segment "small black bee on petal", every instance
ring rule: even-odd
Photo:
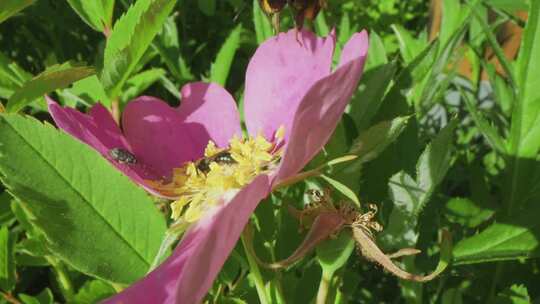
[[[125,149],[121,148],[114,148],[110,150],[109,151],[109,156],[117,162],[121,164],[134,164],[138,163],[136,158],[132,153]]]

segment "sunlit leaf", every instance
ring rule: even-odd
[[[21,88],[15,91],[9,100],[6,108],[8,112],[17,112],[30,103],[46,94],[58,89],[64,88],[77,81],[93,75],[95,72],[93,68],[74,64],[67,62],[63,64],[51,66],[43,72],[32,79],[24,83]]]
[[[95,151],[48,125],[44,125],[33,119],[14,115],[2,115],[0,119],[0,165],[1,180],[29,214],[29,221],[45,235],[48,248],[78,270],[113,282],[130,283],[144,275],[148,269],[159,247],[160,241],[165,231],[165,221],[144,191],[137,187],[113,167]]]
[[[177,0],[139,0],[132,6],[128,10],[115,24],[112,33],[108,39],[104,54],[104,60],[103,69],[100,74],[100,78],[110,98],[114,98],[118,96],[125,83],[143,56],[152,41],[162,27],[171,11],[172,11]]]

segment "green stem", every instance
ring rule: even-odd
[[[333,272],[327,272],[323,270],[321,279],[317,295],[316,304],[326,304],[327,302],[328,293],[330,285],[331,280],[333,275]]]
[[[46,259],[52,267],[58,283],[61,291],[64,297],[67,302],[71,302],[71,301],[75,294],[74,288],[70,278],[63,264],[59,261],[52,257],[45,257]]]
[[[269,304],[268,298],[266,292],[265,285],[259,268],[251,250],[249,248],[251,247],[247,243],[243,232],[241,239],[248,261],[249,266],[252,277],[256,287],[259,298],[261,304]]]

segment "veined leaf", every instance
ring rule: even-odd
[[[530,190],[534,185],[530,179],[535,173],[536,166],[531,166],[531,162],[536,162],[536,158],[540,148],[540,89],[540,72],[537,68],[540,64],[540,1],[531,1],[530,13],[520,51],[517,67],[517,82],[519,86],[518,97],[513,109],[508,151],[512,159],[510,163],[508,184],[506,185],[507,193],[505,200],[506,205],[510,214],[525,203],[530,196]]]
[[[540,80],[540,72],[537,67],[540,65],[540,2],[536,1],[531,1],[531,6],[530,13],[520,51],[518,63],[518,82],[520,86],[519,97],[519,104],[515,108],[516,110],[512,119],[512,128],[511,151],[516,152],[514,156],[528,158],[536,156],[540,147],[540,141],[536,136],[530,136],[538,134],[540,113]]]
[[[360,201],[354,192],[354,191],[349,188],[345,185],[336,180],[325,175],[321,175],[320,177],[324,179],[327,182],[334,188],[351,200],[357,207],[360,207]]]
[[[534,202],[530,204],[530,208],[523,209],[521,213],[514,216],[509,220],[500,220],[474,236],[464,239],[457,243],[454,249],[453,254],[455,264],[464,264],[481,263],[502,260],[512,260],[524,258],[532,258],[540,256],[540,242],[537,237],[540,232],[540,221],[538,221],[538,216],[540,209],[537,204]]]
[[[160,30],[169,15],[174,7],[176,0],[138,0],[115,24],[112,33],[108,39],[104,54],[104,65],[100,75],[101,80],[108,95],[112,99],[118,96],[124,84],[149,46],[153,39]]]
[[[90,67],[72,64],[70,61],[63,64],[51,66],[43,72],[25,83],[10,97],[6,108],[8,112],[17,112],[36,99],[44,95],[57,89],[64,88],[74,82],[92,75],[95,73],[94,69]]]
[[[213,64],[212,64],[210,72],[210,80],[221,85],[221,86],[225,86],[236,52],[240,46],[240,41],[241,35],[243,30],[241,25],[239,25],[233,29],[220,49]]]
[[[163,218],[154,206],[152,201],[143,190],[137,187],[95,151],[49,125],[44,125],[36,120],[11,114],[0,115],[0,177],[4,184],[29,214],[30,222],[44,234],[49,249],[79,271],[114,282],[129,283],[143,276],[148,269],[159,247],[161,238],[165,232],[165,223]]]
[[[451,153],[453,133],[458,122],[454,121],[447,125],[427,147],[419,158],[417,165],[416,181],[409,175],[403,171],[396,174],[390,179],[389,186],[390,197],[395,204],[390,215],[389,224],[382,234],[380,239],[390,247],[402,247],[415,246],[418,238],[417,225],[419,215],[421,211],[429,201],[434,190],[440,183],[446,174],[451,164]]]
[[[0,23],[1,23],[18,12],[22,10],[36,1],[34,0],[2,0],[0,3]]]
[[[384,121],[377,124],[365,131],[361,133],[357,140],[353,144],[350,153],[358,155],[362,162],[366,162],[375,158],[389,145],[394,142],[405,128],[409,117],[398,117],[391,121]]]
[[[67,0],[70,5],[81,18],[84,22],[97,31],[105,32],[110,30],[112,26],[112,18],[114,7],[115,0],[94,0],[90,1],[86,0]]]

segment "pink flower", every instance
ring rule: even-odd
[[[334,32],[324,40],[307,31],[300,32],[297,40],[296,31],[291,30],[265,42],[258,48],[247,69],[244,101],[246,126],[251,137],[261,134],[269,141],[275,143],[276,133],[283,127],[281,154],[275,169],[258,175],[240,189],[224,193],[217,204],[205,211],[204,215],[191,225],[170,257],[151,273],[104,303],[197,303],[202,300],[235,244],[258,203],[270,193],[276,184],[297,174],[320,150],[332,134],[361,77],[368,46],[368,37],[365,31],[355,34],[343,49],[338,67],[332,72],[331,67],[335,41]],[[182,87],[182,103],[178,109],[171,108],[164,102],[152,97],[140,97],[126,105],[122,120],[123,133],[115,124],[108,112],[98,103],[87,116],[72,109],[64,108],[49,100],[49,109],[59,127],[94,148],[134,181],[153,193],[162,194],[147,180],[170,179],[174,168],[181,168],[184,163],[201,158],[210,139],[219,147],[227,147],[232,137],[241,134],[240,120],[236,104],[230,94],[216,84],[193,83]],[[138,163],[122,163],[110,156],[110,151],[115,148],[121,148],[131,152]]]

